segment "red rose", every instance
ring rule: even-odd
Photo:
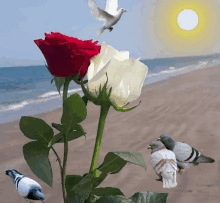
[[[97,45],[97,41],[93,42],[90,40],[82,40],[72,37],[67,36],[58,32],[52,32],[50,34],[45,33],[45,40],[41,39],[33,40],[39,48],[43,54],[47,62],[48,69],[52,75],[59,77],[75,76],[80,71],[80,79],[86,75],[90,61],[93,57],[100,53],[101,47],[100,45]]]

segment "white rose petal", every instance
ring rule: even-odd
[[[90,65],[88,71],[88,80],[90,80],[108,63],[110,59],[118,53],[119,52],[112,47],[113,46],[107,45],[104,41],[101,46],[101,50],[99,54],[94,57],[90,62]]]
[[[102,45],[100,54],[95,57],[95,58],[91,60],[91,63],[88,69],[88,86],[89,92],[93,94],[93,95],[97,95],[95,91],[99,92],[99,86],[103,87],[107,80],[106,73],[108,77],[108,83],[107,87],[112,87],[112,92],[110,98],[115,105],[119,107],[123,106],[129,102],[136,100],[140,96],[142,87],[148,70],[147,66],[138,60],[140,59],[135,59],[129,58],[129,51],[124,51],[120,52],[116,50],[112,47],[103,43]]]

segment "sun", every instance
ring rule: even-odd
[[[156,1],[158,2],[152,10],[150,17],[148,21],[148,34],[155,49],[158,54],[166,53],[170,55],[176,56],[195,55],[203,54],[212,53],[216,43],[220,42],[220,9],[218,5],[216,0],[168,0],[164,1]]]
[[[184,30],[189,31],[195,29],[197,27],[199,20],[198,14],[193,10],[191,9],[185,9],[180,12],[179,13],[177,17],[177,22],[179,27]]]

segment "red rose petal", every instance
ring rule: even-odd
[[[92,39],[88,40],[82,40],[62,34],[58,32],[53,32],[49,33],[45,33],[45,40],[41,39],[33,40],[39,48],[43,54],[47,62],[49,71],[53,75],[58,77],[62,77],[73,76],[80,72],[80,79],[84,77],[88,71],[88,67],[90,64],[90,60],[95,56],[100,53],[101,47],[100,45],[97,45],[98,41],[92,42]]]

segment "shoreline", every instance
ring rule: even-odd
[[[106,121],[98,163],[102,163],[106,154],[112,151],[138,151],[142,153],[147,166],[146,170],[136,165],[128,164],[118,173],[113,175],[110,174],[99,187],[117,187],[128,197],[139,191],[169,192],[167,203],[181,203],[185,202],[202,203],[217,203],[220,199],[220,158],[219,154],[220,136],[220,127],[219,123],[220,119],[220,64],[218,66],[207,68],[176,76],[153,84],[143,88],[140,97],[130,105],[136,105],[141,99],[141,104],[136,108],[129,112],[122,113],[110,108]],[[22,201],[16,190],[12,189],[13,185],[9,177],[4,174],[4,168],[8,167],[12,167],[40,183],[46,197],[45,202],[51,202],[58,203],[62,202],[62,197],[59,168],[55,155],[51,151],[49,157],[52,167],[54,180],[52,188],[47,185],[33,174],[23,157],[22,146],[28,142],[33,141],[24,136],[20,130],[19,125],[19,119],[8,123],[0,124],[1,134],[1,143],[0,147],[1,159],[0,188],[2,195],[0,202],[18,202]],[[215,163],[209,164],[201,164],[189,168],[186,173],[177,176],[177,187],[170,189],[164,189],[161,182],[155,180],[158,178],[151,166],[150,161],[150,152],[147,148],[151,141],[157,139],[161,133],[168,133],[177,141],[186,142],[206,156],[211,157],[215,159]],[[84,135],[76,140],[69,142],[69,150],[67,166],[67,174],[77,174],[81,175],[89,171],[95,140],[98,122],[100,107],[88,102],[87,115],[85,120],[81,123],[86,133],[86,141]],[[41,118],[50,125],[52,122],[59,123],[62,115],[62,108],[34,115],[34,117]],[[63,154],[63,144],[56,144],[54,147],[61,159]]]
[[[47,113],[51,112],[60,108],[62,108],[62,99],[56,99],[58,98],[50,99],[48,98],[50,102],[49,104],[48,101],[42,102],[37,102],[37,101],[31,104],[29,104],[25,107],[23,107],[20,109],[5,111],[1,112],[0,123],[1,124],[12,122],[20,119],[21,116],[34,116],[43,113]],[[157,84],[158,82],[162,82],[168,79],[181,75],[190,73],[196,70],[198,70],[210,68],[220,65],[220,64],[216,64],[212,61],[209,65],[205,66],[200,67],[198,68],[199,65],[190,65],[183,68],[171,70],[173,71],[171,72],[166,72],[166,70],[164,74],[156,74],[156,77],[147,75],[149,77],[145,80],[144,84],[143,89],[151,85]],[[83,95],[82,91],[75,91],[81,96]],[[6,122],[3,123],[3,118]],[[74,89],[73,89],[69,91],[74,91]],[[45,110],[49,108],[51,110]],[[56,92],[56,89],[53,90]],[[191,68],[187,67],[191,66]],[[181,70],[182,69],[182,71],[178,71]],[[36,112],[39,111],[39,113]]]

